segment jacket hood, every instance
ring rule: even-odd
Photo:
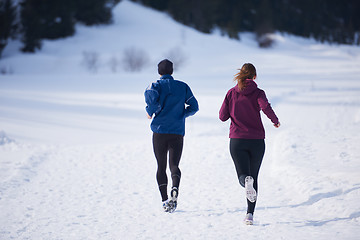
[[[235,90],[241,94],[244,95],[248,95],[252,93],[257,89],[257,85],[253,80],[249,79],[246,80],[246,85],[245,89],[241,90],[239,89],[238,85],[235,86]]]

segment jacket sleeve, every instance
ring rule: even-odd
[[[258,103],[261,109],[265,114],[272,122],[272,123],[277,124],[279,123],[279,121],[268,100],[264,91],[262,89],[258,97]]]
[[[197,101],[192,92],[190,88],[190,87],[187,86],[186,89],[186,97],[185,104],[188,105],[185,109],[185,118],[186,118],[195,114],[199,109],[198,101]]]
[[[154,114],[158,113],[161,109],[161,105],[159,102],[160,91],[160,87],[158,83],[156,82],[157,83],[152,83],[145,91],[144,95],[145,97],[145,101],[147,105],[146,108],[147,113],[151,116]]]
[[[219,112],[219,119],[224,122],[225,121],[226,121],[230,118],[229,103],[228,98],[228,94],[226,95]]]

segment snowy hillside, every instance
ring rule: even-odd
[[[18,52],[19,42],[11,42],[4,51],[0,66],[8,73],[0,76],[0,239],[232,239],[358,239],[360,234],[360,150],[360,47],[339,45],[323,45],[310,40],[275,34],[276,44],[272,49],[259,49],[251,34],[241,34],[241,42],[222,37],[218,34],[206,35],[174,22],[171,17],[125,0],[114,9],[114,25],[90,27],[77,26],[77,33],[74,37],[53,41],[44,41],[42,50],[36,54],[25,54]],[[199,102],[200,112],[187,120],[184,151],[180,166],[182,173],[178,209],[172,215],[161,212],[161,200],[155,178],[156,162],[152,152],[150,122],[146,117],[143,92],[147,85],[158,78],[156,64],[165,57],[173,58],[180,63],[173,77],[188,82]],[[266,131],[266,151],[259,178],[259,198],[255,212],[255,226],[247,226],[242,223],[247,209],[244,192],[237,182],[235,169],[228,148],[228,124],[218,120],[218,112],[227,90],[234,85],[232,77],[244,62],[251,62],[257,67],[259,88],[264,89],[283,126],[276,130],[263,114]],[[125,69],[124,51],[134,49],[147,56],[148,62],[140,72],[130,72]],[[96,56],[94,65],[89,67],[88,55]]]

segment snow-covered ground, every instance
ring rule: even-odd
[[[272,49],[258,49],[250,34],[242,34],[240,42],[216,34],[205,35],[175,22],[165,14],[154,11],[129,1],[123,0],[114,10],[114,25],[87,28],[79,25],[75,37],[53,41],[44,41],[42,50],[36,54],[23,54],[15,50],[21,45],[13,41],[6,49],[0,63],[0,68],[12,73],[0,76],[0,239],[276,239],[358,239],[360,234],[360,48],[352,46],[331,46],[291,36],[275,35],[276,43]],[[158,78],[156,65],[163,57],[182,56],[184,60],[173,76],[186,82],[190,85],[200,104],[200,112],[188,119],[183,156],[181,162],[182,178],[178,208],[172,215],[161,212],[160,197],[155,178],[156,162],[152,152],[150,122],[146,117],[143,93],[148,84]],[[263,120],[266,130],[266,152],[260,174],[259,194],[254,226],[243,225],[246,208],[244,192],[237,182],[235,170],[228,149],[228,124],[218,120],[218,111],[227,90],[234,85],[232,77],[244,62],[252,62],[258,69],[258,86],[264,89],[283,126],[276,130],[265,116]],[[148,56],[149,64],[140,72],[128,73],[120,65],[124,50],[130,48],[140,50]],[[84,61],[84,52],[97,54],[95,68],[89,69]]]

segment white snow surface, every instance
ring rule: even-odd
[[[44,41],[42,50],[34,54],[25,54],[17,51],[21,44],[15,40],[8,45],[0,62],[0,69],[8,73],[0,76],[0,239],[251,239],[359,239],[360,229],[360,48],[355,46],[321,44],[312,40],[275,33],[275,45],[269,49],[259,49],[251,34],[241,34],[241,41],[232,40],[217,34],[203,34],[175,22],[167,15],[128,1],[124,0],[114,8],[114,24],[106,26],[86,27],[78,25],[75,36],[54,41]],[[187,119],[185,142],[181,163],[182,177],[177,211],[171,214],[162,212],[160,196],[155,178],[156,164],[152,149],[150,122],[146,117],[143,93],[148,84],[158,79],[156,64],[173,50],[186,59],[173,76],[188,83],[199,101],[200,111],[194,116]],[[229,122],[223,123],[218,119],[218,112],[227,90],[234,85],[233,76],[244,62],[251,62],[257,67],[259,88],[264,89],[282,125],[277,130],[262,113],[266,134],[266,151],[259,177],[259,193],[254,226],[246,226],[243,222],[246,212],[245,192],[238,183],[234,166],[228,150],[228,134]],[[140,72],[126,72],[119,64],[115,70],[108,66],[112,58],[120,62],[124,51],[131,47],[142,50],[148,57],[150,63]],[[96,69],[89,70],[84,63],[83,52],[92,52],[98,55]]]

